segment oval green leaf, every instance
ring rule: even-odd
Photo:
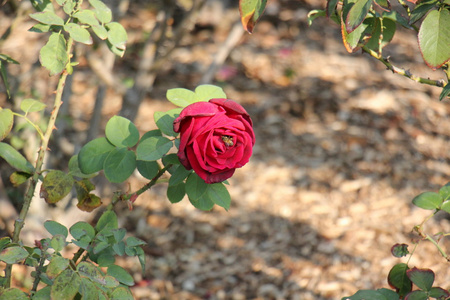
[[[109,275],[113,277],[118,281],[123,284],[128,286],[132,286],[135,284],[133,278],[125,269],[121,267],[116,265],[113,265],[107,268],[107,275]]]
[[[69,60],[66,48],[66,41],[64,37],[61,33],[52,33],[46,45],[41,48],[40,53],[40,61],[42,65],[50,72],[50,75],[55,75],[61,73],[65,68]]]
[[[155,112],[154,115],[154,119],[156,124],[161,131],[162,132],[166,135],[175,137],[178,136],[178,133],[174,132],[173,127],[173,123],[174,121],[179,115],[182,110],[182,108],[175,108],[177,109],[173,109],[166,112]]]
[[[40,111],[46,107],[47,106],[43,103],[39,101],[32,99],[25,99],[21,102],[20,106],[21,110],[25,112],[25,114],[26,114],[30,112],[35,112]]]
[[[210,100],[210,99],[221,98],[226,98],[226,95],[222,88],[214,85],[203,84],[205,85],[199,85],[195,90],[195,101],[198,102],[202,102],[202,101],[206,102]]]
[[[171,89],[167,90],[166,95],[167,99],[176,106],[185,107],[195,102],[196,96],[194,92],[187,89],[181,88],[173,88],[175,89]]]
[[[150,137],[141,142],[136,149],[137,155],[138,160],[149,161],[154,161],[163,157],[173,146],[173,142],[167,138],[163,137],[153,136],[155,137]]]
[[[351,33],[352,32],[359,26],[360,26],[366,17],[372,4],[372,0],[357,0],[351,8],[348,13],[346,19],[346,27],[347,33]]]
[[[441,8],[443,9],[430,11],[423,21],[418,34],[419,47],[424,60],[428,66],[434,70],[441,67],[445,63],[450,60],[450,11],[445,8]]]
[[[95,14],[93,11],[89,10],[80,10],[73,14],[73,18],[75,18],[79,20],[79,22],[92,26],[99,25],[99,21],[96,19]]]
[[[44,221],[44,226],[46,229],[52,236],[57,235],[62,235],[67,238],[68,234],[68,229],[63,225],[55,221],[49,220],[45,222]]]
[[[222,207],[227,211],[230,207],[231,201],[231,197],[227,189],[223,183],[216,183],[214,184],[209,184],[207,189],[206,192],[207,197],[214,203]]]
[[[185,184],[186,183],[182,182],[176,185],[169,185],[167,189],[167,196],[168,198],[171,203],[177,203],[181,201],[184,197],[186,194]]]
[[[123,26],[119,23],[115,22],[112,22],[105,25],[108,31],[108,35],[107,37],[109,42],[115,47],[123,50],[126,48],[126,44],[128,37],[126,32]]]
[[[91,174],[99,171],[103,169],[103,165],[106,158],[112,150],[116,149],[106,138],[102,137],[93,140],[89,142],[84,146],[83,146],[78,155],[78,164],[81,171],[85,174]]]
[[[30,298],[22,291],[17,288],[6,288],[8,289],[0,290],[0,299],[3,300],[29,300]]]
[[[433,284],[434,283],[435,275],[433,271],[429,269],[419,269],[415,267],[406,271],[407,275],[412,282],[418,287],[422,290],[426,291],[430,291]]]
[[[19,246],[12,246],[14,247],[10,247],[3,249],[0,253],[0,261],[2,261],[8,264],[12,264],[17,263],[25,259],[29,254],[25,249]]]
[[[50,279],[54,279],[55,278],[69,266],[69,259],[58,256],[56,255],[51,258],[50,262],[47,267],[46,273],[47,275]]]
[[[24,156],[18,152],[18,151],[8,144],[1,142],[0,143],[0,157],[2,157],[9,164],[14,168],[20,171],[27,173],[32,173],[34,172],[34,168],[31,164],[31,163],[26,160]]]
[[[41,23],[51,25],[56,25],[63,26],[64,24],[64,20],[53,12],[49,11],[45,11],[43,12],[39,12],[31,14],[30,15],[31,18],[40,22]]]
[[[437,193],[433,192],[424,192],[415,197],[412,201],[413,204],[423,209],[430,210],[438,209],[441,205],[443,201],[442,197]]]
[[[391,270],[388,275],[388,282],[391,287],[396,289],[398,294],[403,297],[404,296],[410,292],[412,288],[412,283],[411,281],[406,274],[406,272],[409,268],[407,264],[403,263],[399,263],[394,266]]]
[[[1,109],[0,107],[0,141],[2,140],[8,135],[12,128],[14,119],[12,111],[9,109]]]
[[[111,9],[101,1],[99,0],[89,0],[90,5],[95,9],[94,11],[95,15],[100,22],[103,23],[107,23],[111,22],[112,18],[112,14]]]
[[[78,24],[73,23],[69,23],[64,26],[64,30],[67,31],[74,41],[76,41],[84,44],[91,45],[93,42],[92,38],[88,30],[82,27]]]
[[[157,162],[153,161],[144,161],[138,160],[137,163],[137,168],[140,174],[145,178],[150,180],[154,178],[157,174],[159,170],[159,166]]]
[[[136,168],[136,154],[132,151],[125,148],[117,148],[110,152],[110,153],[106,158],[104,162],[104,172],[106,177],[110,182],[115,183],[119,183],[123,182],[130,177],[130,176]]]
[[[129,120],[123,117],[119,116],[113,116],[107,123],[105,130],[105,134],[107,139],[114,145],[118,147],[132,147],[136,145],[139,140],[139,132],[135,125]]]
[[[81,279],[79,275],[71,269],[69,267],[65,270],[55,278],[54,282],[51,288],[51,299],[73,299],[77,293],[81,283]]]

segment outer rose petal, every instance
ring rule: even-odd
[[[180,123],[186,118],[190,117],[213,116],[219,111],[219,107],[218,106],[208,102],[198,102],[191,104],[183,109],[180,114],[174,121],[174,131],[176,132],[180,132]]]

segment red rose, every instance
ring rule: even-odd
[[[191,104],[183,109],[178,117],[174,121],[174,131],[180,133],[180,144],[178,155],[180,161],[187,170],[193,169],[206,183],[214,183],[221,182],[231,177],[236,169],[245,165],[249,160],[252,154],[252,148],[255,142],[255,138],[250,117],[243,107],[234,101],[226,99],[212,99],[207,102],[198,102]]]

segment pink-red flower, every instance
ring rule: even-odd
[[[182,110],[179,116],[174,121],[174,131],[180,133],[180,144],[178,154],[179,159],[183,166],[188,170],[192,169],[207,183],[214,183],[221,182],[231,177],[234,173],[236,168],[244,166],[249,160],[252,154],[252,148],[255,142],[255,137],[252,126],[252,122],[248,114],[242,106],[232,100],[224,99],[212,99],[207,102],[197,102],[189,105]]]

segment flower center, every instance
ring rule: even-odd
[[[233,137],[231,136],[226,135],[222,135],[221,138],[224,143],[227,147],[230,147],[234,145],[233,141]]]

